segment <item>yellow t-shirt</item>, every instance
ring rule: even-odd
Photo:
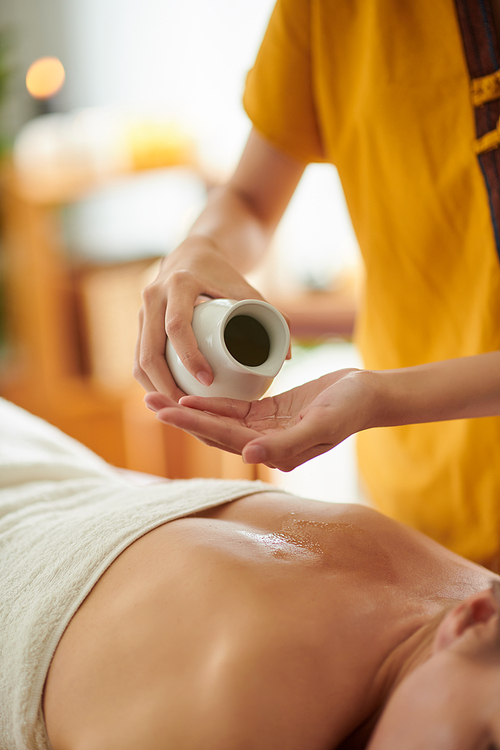
[[[471,70],[488,76],[490,100],[485,105],[473,100],[467,52],[473,55],[478,38],[467,38],[470,7],[483,5],[466,0],[435,0],[431,3],[394,0],[278,0],[255,64],[248,76],[243,105],[256,128],[275,146],[303,160],[332,162],[338,169],[365,264],[366,292],[357,325],[356,338],[368,369],[389,369],[500,349],[500,262],[495,240],[495,208],[500,219],[500,150],[494,147],[478,158],[477,137],[495,129],[500,90],[495,96],[489,75],[499,66],[493,60]],[[371,430],[358,435],[359,468],[375,505],[385,513],[418,528],[459,553],[481,561],[500,551],[500,417]],[[493,48],[491,23],[482,28]],[[471,20],[481,30],[477,14]]]

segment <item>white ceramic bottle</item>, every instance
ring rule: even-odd
[[[203,396],[216,396],[246,400],[258,399],[265,393],[280,370],[286,357],[290,341],[289,328],[282,314],[270,304],[259,300],[244,300],[214,299],[199,304],[194,308],[192,323],[193,331],[201,352],[212,368],[214,380],[210,386],[204,386],[184,367],[173,346],[167,339],[166,358],[171,372],[178,386],[187,394]]]

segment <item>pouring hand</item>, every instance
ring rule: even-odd
[[[184,241],[173,253],[163,260],[157,278],[143,290],[143,304],[139,314],[139,332],[136,346],[134,375],[146,391],[159,391],[178,401],[183,394],[174,381],[165,360],[165,347],[167,335],[187,370],[204,385],[209,385],[213,379],[212,370],[199,350],[191,325],[193,309],[200,296],[220,298],[244,299],[248,298],[263,299],[261,295],[227,262],[216,252],[204,238],[193,236]]]

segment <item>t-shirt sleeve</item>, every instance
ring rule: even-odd
[[[311,59],[310,0],[277,0],[276,4],[254,65],[248,74],[243,100],[244,108],[256,129],[273,145],[303,161],[312,162],[325,161],[314,106]]]

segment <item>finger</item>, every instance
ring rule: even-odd
[[[156,392],[147,393],[144,398],[144,402],[148,408],[155,412],[169,408],[174,409],[179,407],[177,403],[163,394]],[[205,437],[183,427],[180,429],[198,439],[211,447],[225,448],[213,440]],[[179,426],[169,419],[168,424],[177,427]],[[165,412],[164,418],[160,421],[167,422],[168,417]]]
[[[167,407],[175,407],[178,405],[176,401],[165,395],[155,391],[148,393],[144,396],[144,401],[147,407],[151,410],[157,412],[161,409]]]
[[[138,333],[136,341],[134,353],[133,376],[146,391],[155,391],[154,387],[147,375],[140,366],[140,358],[141,344],[143,321],[143,311],[141,307],[138,318]]]
[[[333,446],[330,444],[317,444],[308,450],[293,456],[284,457],[273,466],[283,472],[289,472],[310,460],[330,450]]]
[[[227,449],[240,453],[245,445],[259,435],[257,432],[237,423],[229,424],[212,415],[185,407],[176,407],[161,408],[156,415],[159,420],[194,434],[201,439],[210,440]]]
[[[137,357],[140,370],[144,373],[143,378],[147,377],[155,390],[165,393],[177,401],[184,394],[175,383],[167,365],[165,355],[166,336],[164,326],[165,300],[158,296],[158,292],[151,292],[152,284],[143,291],[144,304],[142,310],[142,330]]]
[[[266,452],[262,460],[258,458],[264,454],[251,451],[247,444],[242,454],[243,461],[247,464],[251,464],[262,463],[270,468],[275,468],[285,472],[289,472],[306,462],[330,450],[333,446],[329,443],[318,443],[304,451],[293,455],[278,453],[275,458],[271,458]]]
[[[191,324],[195,302],[203,290],[190,273],[183,271],[178,271],[172,275],[173,284],[170,291],[167,303],[165,317],[165,330],[170,341],[184,366],[199,382],[206,386],[210,385],[213,381],[213,373],[210,366],[199,350],[197,342]]]
[[[293,463],[296,457],[307,454],[308,458],[323,452],[335,444],[322,424],[320,419],[310,417],[302,419],[293,426],[279,432],[268,433],[246,446],[243,452],[243,460],[248,463],[265,463],[269,461],[279,468],[284,465],[288,466]]]
[[[251,407],[251,402],[227,398],[203,397],[189,395],[183,397],[179,402],[184,406],[222,416],[233,418],[240,420],[244,420],[248,414]]]
[[[289,316],[281,310],[280,311],[284,318],[290,331],[291,329],[291,325]],[[291,344],[290,342],[285,359],[287,360],[291,360],[292,358],[292,353]]]

